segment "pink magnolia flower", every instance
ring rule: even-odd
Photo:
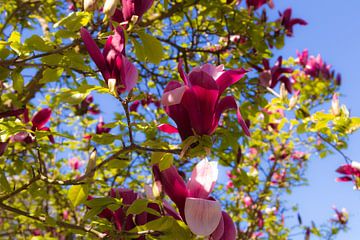
[[[155,0],[121,0],[122,4],[122,8],[120,9],[116,9],[114,15],[112,16],[112,20],[118,22],[118,23],[122,23],[126,21],[131,21],[131,20],[133,16],[137,16],[139,21],[142,17],[145,12],[150,9],[154,1]]]
[[[121,27],[117,27],[114,31],[114,35],[110,36],[107,40],[104,48],[102,53],[92,38],[90,34],[85,28],[81,28],[80,34],[84,42],[85,46],[91,57],[99,69],[103,77],[107,84],[110,79],[114,79],[116,82],[116,89],[118,93],[129,91],[135,86],[138,78],[138,72],[134,65],[126,58],[125,53],[125,39],[123,31]]]
[[[101,118],[100,116],[99,121],[96,127],[96,134],[109,133],[111,129],[112,128],[107,128],[103,127],[105,124],[102,117]]]
[[[139,106],[142,105],[144,107],[152,103],[153,104],[158,108],[160,107],[160,101],[156,99],[153,95],[149,94],[147,94],[145,99],[139,100],[134,101],[129,108],[131,112],[137,112]]]
[[[307,23],[305,20],[298,18],[291,18],[292,13],[292,9],[291,8],[287,8],[283,13],[280,13],[280,19],[281,25],[285,28],[285,32],[287,36],[292,36],[293,34],[293,26],[297,24],[302,25],[307,25]]]
[[[330,221],[341,224],[341,225],[345,225],[348,221],[349,217],[349,215],[346,209],[344,208],[340,211],[334,206],[333,208],[335,212],[335,218],[331,219]]]
[[[297,49],[297,53],[296,51],[298,58],[297,57],[296,62],[303,66],[304,68],[307,65],[308,59],[309,58],[308,49],[305,49],[301,52],[300,53]]]
[[[242,117],[234,96],[220,97],[226,88],[240,80],[246,73],[245,69],[223,71],[223,65],[215,66],[208,64],[195,68],[187,75],[182,68],[182,63],[181,59],[177,67],[184,84],[176,81],[170,81],[166,87],[161,101],[164,106],[167,113],[176,123],[180,135],[183,140],[192,135],[211,135],[217,128],[221,114],[228,109],[235,109],[237,112],[238,121],[246,135],[251,136],[246,124]],[[171,127],[167,123],[165,126]]]
[[[336,171],[337,172],[341,174],[346,175],[341,177],[336,178],[336,182],[344,182],[353,181],[353,178],[359,178],[360,176],[360,163],[358,162],[353,161],[351,164],[346,164],[339,167]]]
[[[208,161],[207,159],[203,159],[194,167],[190,180],[186,184],[174,166],[161,171],[157,165],[153,166],[154,179],[161,182],[164,191],[177,206],[182,218],[187,224],[192,232],[197,235],[204,236],[210,236],[212,240],[227,239],[231,240],[236,238],[236,230],[233,222],[226,212],[221,211],[221,206],[219,202],[209,196],[215,185],[218,175],[217,163]]]
[[[263,59],[263,67],[261,67],[254,65],[253,66],[260,74],[259,79],[260,77],[260,84],[263,86],[273,88],[280,82],[284,82],[287,91],[291,93],[292,91],[292,84],[289,78],[282,74],[288,73],[292,73],[294,69],[283,67],[282,66],[282,56],[278,57],[277,61],[274,66],[270,68],[270,64],[268,59]]]
[[[98,106],[93,104],[93,102],[94,100],[92,95],[88,95],[80,104],[76,105],[75,106],[76,110],[76,114],[79,115],[83,115],[89,112],[90,113],[96,115],[100,113],[100,111],[98,108]]]
[[[34,114],[31,120],[32,127],[31,128],[32,131],[49,131],[50,133],[50,129],[47,127],[45,127],[45,124],[50,120],[51,114],[52,112],[50,108],[44,108]],[[30,143],[34,142],[32,134],[28,132],[19,132],[11,137],[12,142],[21,142]],[[29,120],[28,111],[29,110],[25,109],[23,122],[28,124]],[[54,137],[52,135],[48,135],[49,140],[51,143],[55,143]]]
[[[252,8],[252,9],[256,10],[260,8],[262,6],[267,3],[271,9],[272,7],[273,9],[274,5],[272,0],[246,0],[246,2],[248,9]]]
[[[72,157],[74,158],[70,158],[68,161],[69,166],[75,171],[79,169],[82,164],[82,162],[76,157]]]

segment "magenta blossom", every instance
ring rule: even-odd
[[[293,26],[297,24],[302,25],[307,25],[307,23],[305,20],[298,18],[291,18],[292,13],[292,9],[291,8],[287,8],[283,13],[279,13],[280,15],[280,19],[281,25],[285,28],[285,32],[287,36],[292,36],[293,34]]]
[[[88,95],[80,104],[76,105],[75,106],[76,110],[76,114],[79,115],[83,115],[89,112],[90,113],[94,115],[96,115],[100,113],[100,111],[98,108],[98,106],[93,104],[93,102],[94,100],[92,95]]]
[[[336,214],[335,215],[333,219],[331,219],[331,223],[332,222],[338,223],[342,225],[348,224],[347,223],[349,219],[349,215],[346,209],[344,208],[340,211],[334,206],[333,208]]]
[[[359,178],[360,176],[360,163],[358,162],[353,161],[351,164],[346,164],[339,167],[336,171],[337,172],[344,175],[344,176],[336,178],[336,181],[339,182],[344,182],[353,181],[354,178]]]
[[[107,40],[104,48],[102,53],[92,38],[90,34],[85,28],[81,28],[80,34],[84,42],[85,46],[91,57],[99,69],[101,73],[107,84],[110,79],[115,80],[116,84],[115,84],[117,92],[121,93],[125,91],[130,91],[135,85],[138,78],[138,72],[134,65],[126,58],[125,53],[125,39],[123,31],[121,27],[119,27],[114,30],[114,35],[110,36]]]
[[[263,59],[263,68],[255,65],[252,66],[260,73],[259,79],[260,77],[260,84],[263,86],[273,88],[280,82],[284,83],[286,88],[288,92],[292,93],[292,85],[291,80],[286,76],[282,74],[293,73],[293,69],[284,67],[282,67],[282,56],[281,56],[279,57],[278,57],[277,61],[274,66],[270,68],[270,64],[268,59]]]
[[[79,169],[82,164],[82,162],[76,157],[72,157],[74,158],[70,158],[68,161],[69,166],[75,171]]]
[[[258,9],[265,4],[268,3],[269,7],[272,8],[274,7],[273,1],[271,0],[246,0],[246,2],[248,9],[252,8],[252,9],[256,10]]]
[[[103,127],[105,124],[102,117],[101,118],[100,116],[99,121],[96,127],[96,134],[109,133],[111,129],[112,128],[107,128]]]
[[[146,99],[138,100],[134,101],[129,108],[130,111],[133,112],[137,112],[139,106],[142,105],[144,107],[152,103],[153,104],[154,104],[156,108],[159,108],[160,106],[160,101],[156,99],[153,95],[149,94],[147,94],[145,98]]]
[[[42,109],[36,113],[34,115],[31,120],[32,127],[31,128],[32,131],[46,131],[50,132],[50,129],[44,125],[50,120],[51,114],[52,112],[50,108],[45,108],[43,109]],[[12,136],[11,139],[14,142],[21,142],[30,143],[34,142],[34,137],[31,133],[27,132],[23,131],[25,132],[20,132]],[[28,123],[29,122],[29,118],[28,111],[29,110],[25,109],[23,123]],[[54,137],[52,135],[48,135],[49,140],[51,143],[55,143]]]
[[[114,15],[112,16],[112,20],[118,22],[118,23],[122,23],[126,21],[129,22],[134,17],[132,16],[136,16],[138,17],[138,21],[142,18],[143,14],[149,9],[150,9],[154,1],[155,0],[121,0],[122,4],[122,8],[120,9],[116,9]]]
[[[223,71],[223,65],[215,66],[208,64],[194,68],[188,76],[182,69],[182,61],[180,61],[178,67],[179,72],[184,84],[174,81],[170,81],[166,87],[162,98],[162,102],[168,115],[174,120],[178,128],[180,135],[183,140],[192,135],[211,135],[217,128],[221,114],[228,109],[236,109],[237,113],[238,121],[242,127],[246,135],[250,136],[250,133],[237,105],[235,98],[232,96],[220,97],[226,88],[240,80],[246,72],[244,69]]]
[[[164,191],[177,206],[181,216],[194,234],[202,236],[208,236],[214,240],[231,240],[236,238],[236,232],[234,224],[232,220],[227,213],[221,211],[221,204],[213,198],[209,196],[213,189],[218,176],[217,162],[210,162],[205,158],[194,167],[190,180],[186,184],[174,166],[161,171],[157,165],[153,166],[153,172],[156,181],[160,181],[163,187]]]

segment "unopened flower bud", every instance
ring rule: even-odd
[[[97,4],[97,0],[84,0],[84,10],[87,11],[91,11],[95,10]]]
[[[119,0],[106,0],[104,4],[103,9],[104,14],[108,16],[108,17],[112,17],[114,14],[117,6],[119,2]]]
[[[331,106],[331,110],[333,114],[333,115],[338,116],[340,113],[340,106],[339,102],[338,95],[337,93],[334,93],[332,100]]]
[[[288,93],[287,91],[284,83],[282,83],[280,87],[280,97],[283,101],[284,100],[288,99]]]
[[[289,104],[289,108],[292,109],[295,107],[298,101],[298,97],[300,92],[298,91],[296,91],[292,97],[290,99]]]
[[[116,97],[118,97],[118,94],[116,86],[116,79],[112,78],[111,78],[109,79],[108,80],[108,86],[110,93],[114,95]]]

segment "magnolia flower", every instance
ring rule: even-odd
[[[347,224],[349,217],[349,215],[346,209],[344,208],[343,207],[341,211],[340,211],[334,206],[333,208],[335,212],[336,213],[334,217],[336,217],[330,220],[333,222],[338,223],[342,225],[343,225]]]
[[[270,64],[268,59],[263,59],[263,67],[258,67],[260,66],[253,65],[253,68],[257,70],[260,74],[259,78],[260,80],[260,84],[263,86],[273,88],[280,82],[284,83],[285,85],[286,90],[290,93],[292,93],[292,84],[289,78],[282,74],[288,73],[292,73],[294,69],[282,67],[282,56],[281,56],[279,57],[278,57],[277,61],[274,66],[270,68]]]
[[[232,96],[220,97],[226,88],[240,80],[246,72],[244,69],[224,71],[223,65],[215,66],[208,64],[195,68],[187,75],[182,68],[182,60],[177,67],[184,84],[174,81],[170,81],[166,87],[161,101],[164,106],[167,113],[176,123],[180,137],[184,140],[188,137],[194,135],[211,135],[216,130],[221,114],[228,109],[236,109],[238,121],[246,135],[250,136],[250,133],[237,105],[235,98]],[[175,128],[167,124],[162,129],[171,128]]]
[[[91,11],[95,9],[97,4],[97,1],[99,0],[84,0],[83,5],[84,3],[84,10],[87,11]]]
[[[115,86],[118,93],[121,93],[125,91],[130,91],[135,85],[138,78],[138,72],[134,65],[126,58],[125,53],[125,39],[123,31],[121,27],[119,27],[114,30],[114,35],[110,36],[107,40],[104,48],[102,53],[92,38],[90,34],[85,28],[81,28],[80,34],[84,42],[85,46],[91,57],[99,69],[103,77],[107,84],[110,79],[115,80]]]
[[[336,116],[340,115],[340,108],[339,97],[337,93],[334,93],[332,98],[331,107],[332,114]]]
[[[122,9],[116,9],[114,15],[112,16],[112,20],[118,22],[118,23],[122,23],[131,21],[136,16],[135,20],[138,21],[142,18],[143,14],[149,9],[150,9],[154,1],[155,0],[121,0],[122,5]]]
[[[46,108],[42,109],[36,113],[34,115],[31,120],[32,127],[31,128],[32,131],[49,131],[50,133],[50,129],[47,127],[45,127],[45,124],[50,120],[51,114],[52,112],[50,108]],[[11,139],[14,142],[20,142],[31,143],[35,140],[31,133],[27,132],[23,131],[25,132],[20,132],[12,136]],[[24,113],[24,118],[23,122],[28,124],[29,120],[28,111],[27,108]],[[54,137],[52,135],[48,135],[49,140],[51,143],[55,143]]]
[[[96,134],[109,133],[111,129],[112,128],[107,128],[103,127],[105,124],[102,117],[101,118],[100,116],[99,121],[96,127]]]
[[[344,182],[353,181],[353,177],[358,178],[360,177],[360,163],[355,161],[354,161],[350,164],[346,164],[339,167],[336,171],[337,172],[341,174],[346,175],[341,177],[336,178],[336,182]]]
[[[74,158],[70,158],[68,161],[68,163],[70,167],[71,168],[75,171],[79,169],[82,164],[82,162],[76,157],[72,157]]]
[[[307,23],[305,20],[298,18],[291,18],[292,10],[291,8],[287,8],[283,13],[280,13],[280,21],[282,26],[284,26],[285,30],[287,36],[292,36],[293,34],[293,26],[297,24],[302,25],[307,25]]]
[[[110,17],[114,15],[115,11],[117,8],[117,6],[119,2],[119,0],[105,0],[104,7],[103,5],[103,10],[104,14]]]
[[[76,110],[76,114],[79,115],[83,115],[87,113],[88,112],[92,114],[96,115],[100,113],[100,110],[99,110],[97,105],[92,104],[94,99],[92,95],[88,95],[80,104],[76,105],[75,106]]]
[[[130,111],[133,112],[137,112],[139,106],[141,105],[145,107],[146,106],[152,103],[158,108],[160,107],[160,101],[156,99],[153,95],[149,94],[147,94],[145,99],[139,100],[134,101],[129,108]]]
[[[182,218],[187,224],[193,233],[200,236],[209,236],[212,240],[227,239],[235,239],[236,235],[235,227],[233,222],[226,212],[221,211],[221,207],[220,203],[209,196],[213,189],[218,176],[217,162],[210,162],[205,158],[194,167],[190,180],[186,184],[174,166],[161,171],[157,165],[152,166],[155,180],[161,182],[164,191],[177,206]]]
[[[248,9],[252,8],[252,9],[256,10],[262,6],[263,5],[267,3],[271,9],[272,7],[273,9],[274,5],[272,0],[246,0],[246,2]]]

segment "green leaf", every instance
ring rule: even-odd
[[[86,185],[72,185],[68,191],[68,197],[71,202],[73,205],[75,207],[85,202],[88,196],[90,187],[88,184],[84,184]]]
[[[46,44],[46,43],[40,36],[36,35],[32,35],[31,37],[25,40],[25,44],[28,49],[31,50],[46,52],[51,50],[54,49],[50,46]]]
[[[91,208],[91,209],[87,211],[83,218],[85,220],[90,219],[99,214],[106,208],[104,207],[94,207],[96,208]]]
[[[139,61],[145,61],[145,59],[146,59],[144,46],[139,43],[135,38],[132,38],[132,41],[134,45],[135,50],[135,54]]]
[[[21,42],[21,36],[19,32],[15,31],[13,31],[10,36],[8,40],[8,41],[10,44],[10,48],[15,51],[18,55],[21,55],[21,50],[22,46],[20,40]]]
[[[7,179],[3,170],[0,170],[0,189],[6,192],[10,192],[11,190],[10,184],[9,183]]]
[[[113,143],[118,137],[113,135],[109,133],[103,133],[101,134],[97,134],[93,135],[92,140],[95,142],[99,144],[106,145]]]
[[[162,158],[159,164],[159,167],[160,171],[166,170],[167,168],[171,167],[172,164],[174,159],[173,155],[169,153],[166,153]]]
[[[122,160],[116,159],[114,159],[110,161],[107,164],[107,168],[112,169],[121,169],[125,168],[129,165],[129,161]]]
[[[128,215],[132,214],[137,215],[143,212],[147,209],[148,201],[147,199],[138,199],[134,201],[128,209],[126,213],[126,215]]]
[[[44,84],[42,83],[54,82],[58,80],[62,74],[64,70],[63,68],[59,68],[51,69],[53,68],[48,68],[44,70],[42,80],[41,78],[40,83]]]
[[[85,202],[85,205],[91,208],[99,207],[103,207],[108,205],[110,204],[117,203],[117,202],[114,198],[108,197],[104,197],[100,198],[96,198],[89,200]]]
[[[91,14],[87,12],[72,12],[66,17],[54,24],[54,28],[56,28],[60,26],[64,26],[66,28],[71,31],[77,31],[83,26],[87,25],[91,18]]]
[[[164,55],[163,47],[160,41],[154,37],[148,34],[143,31],[139,31],[138,33],[140,38],[142,41],[145,55],[147,60],[155,64],[160,64],[161,61]]]
[[[11,77],[13,81],[13,88],[19,93],[17,94],[21,94],[23,91],[24,85],[24,81],[23,77],[19,72],[15,71],[14,70],[11,74]]]

